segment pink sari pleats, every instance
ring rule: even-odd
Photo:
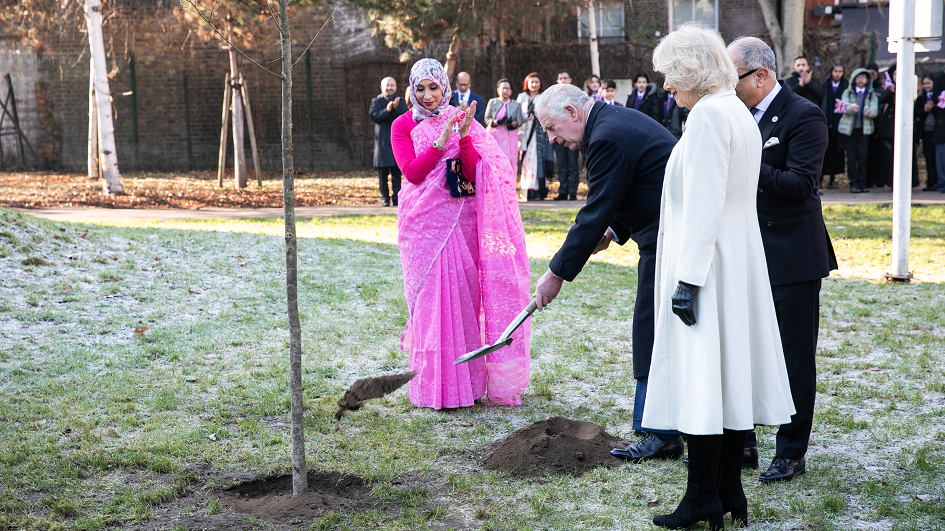
[[[485,358],[459,365],[452,365],[456,358],[498,338],[508,324],[529,301],[530,271],[524,243],[524,234],[514,191],[515,177],[511,162],[484,128],[474,122],[471,134],[480,157],[477,167],[476,197],[452,198],[445,184],[445,159],[459,157],[458,135],[452,136],[442,160],[419,186],[405,182],[400,194],[398,244],[401,254],[409,314],[402,345],[409,353],[409,366],[419,374],[408,384],[412,404],[436,409],[469,406],[486,392],[491,402],[502,405],[521,405],[520,394],[528,384],[530,363],[528,322],[513,335],[513,344]],[[446,116],[424,120],[411,132],[416,152],[422,154],[439,135]]]

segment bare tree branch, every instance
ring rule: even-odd
[[[213,25],[209,18],[202,13],[196,5],[193,0],[179,0],[182,7],[199,15],[208,25],[217,34],[231,47],[252,63],[264,71],[277,78],[282,79],[282,75],[275,73],[252,58],[245,53],[231,42],[217,27]],[[216,4],[213,9],[216,10]],[[189,8],[186,4],[190,4]]]
[[[272,20],[274,25],[282,36],[286,36],[279,24],[276,20],[276,16],[271,7],[269,0],[265,0],[267,8],[270,13],[270,20]]]
[[[316,34],[300,55],[298,59],[293,63],[293,67],[298,63],[309,49],[314,42],[317,37],[324,28],[332,18],[337,9],[343,4],[345,0],[340,0],[331,13],[323,25]]]

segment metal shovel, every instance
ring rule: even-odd
[[[513,340],[511,336],[537,308],[537,303],[533,300],[510,324],[500,337],[495,344],[483,347],[474,351],[468,353],[460,357],[454,361],[454,365],[463,363],[480,358],[507,346],[511,344]]]

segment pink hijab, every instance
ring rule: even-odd
[[[409,79],[410,87],[410,99],[413,106],[413,120],[418,123],[428,118],[439,116],[448,108],[451,96],[451,89],[448,76],[441,63],[433,59],[425,58],[415,63],[412,68]],[[416,97],[416,86],[424,79],[432,80],[442,89],[443,97],[438,106],[432,111],[426,110]]]

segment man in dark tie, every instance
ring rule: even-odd
[[[570,150],[561,145],[553,144],[553,153],[556,160],[559,185],[558,194],[554,200],[577,200],[577,191],[580,180],[579,174],[580,170],[578,163],[578,152]],[[570,72],[567,70],[560,70],[557,76],[557,84],[571,85],[572,79]]]
[[[479,124],[484,126],[485,107],[486,107],[484,99],[479,95],[471,91],[471,80],[470,75],[466,72],[460,72],[456,78],[456,89],[451,96],[450,105],[465,111],[474,102],[476,102],[476,112],[474,117]]]
[[[822,163],[828,140],[826,120],[822,109],[777,82],[775,55],[769,46],[755,37],[737,38],[728,48],[739,77],[735,92],[751,111],[760,129],[763,146],[757,205],[760,228],[789,380],[796,412],[790,423],[780,426],[776,441],[776,454],[769,467],[759,478],[764,482],[788,481],[806,471],[805,457],[811,432],[816,391],[816,347],[819,325],[819,296],[822,280],[837,266],[824,222],[818,190]],[[750,432],[743,466],[757,469],[758,457],[754,432]]]
[[[588,194],[587,204],[580,210],[564,242],[537,283],[535,297],[539,310],[551,302],[561,289],[563,281],[573,281],[592,254],[606,249],[612,240],[622,245],[632,240],[638,245],[640,257],[637,272],[637,288],[632,325],[633,372],[636,380],[633,428],[647,433],[645,437],[623,449],[614,449],[611,454],[635,462],[663,458],[679,458],[684,450],[679,432],[643,430],[641,424],[655,331],[655,294],[656,248],[663,180],[666,164],[676,141],[660,124],[634,110],[593,101],[584,91],[569,85],[557,85],[546,90],[535,102],[536,115],[552,143],[574,151],[584,146],[587,154]]]

